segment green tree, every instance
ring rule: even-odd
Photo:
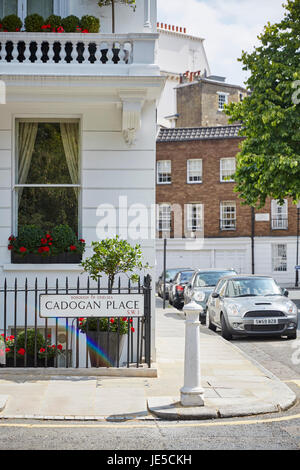
[[[140,245],[131,246],[126,240],[122,240],[117,235],[115,238],[109,239],[105,239],[99,242],[93,242],[91,246],[92,246],[94,254],[81,263],[85,271],[90,275],[93,280],[96,280],[104,274],[108,276],[109,284],[109,290],[112,289],[116,275],[120,273],[129,274],[129,278],[134,282],[138,282],[138,275],[132,272],[136,270],[148,269],[149,267],[148,263],[143,266],[142,259],[142,253]]]
[[[101,0],[97,2],[100,7],[112,5],[112,33],[115,33],[115,4],[117,3],[121,3],[126,4],[132,6],[135,10],[136,4],[136,0]]]
[[[260,44],[250,53],[243,52],[240,60],[244,65],[243,69],[251,74],[246,84],[250,94],[241,103],[231,104],[226,107],[226,112],[230,117],[230,122],[241,121],[244,125],[241,133],[245,138],[241,145],[241,150],[237,157],[237,167],[235,178],[237,184],[235,189],[246,204],[264,206],[267,196],[271,197],[283,203],[284,198],[289,197],[296,201],[300,200],[300,107],[298,93],[295,89],[300,82],[300,0],[288,0],[284,7],[286,11],[282,21],[273,25],[269,23],[259,37]]]

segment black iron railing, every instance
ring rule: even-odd
[[[68,276],[62,284],[56,279],[55,285],[51,285],[46,277],[41,287],[41,281],[36,278],[33,286],[29,286],[28,280],[23,281],[22,286],[16,278],[13,286],[9,286],[6,278],[0,290],[0,333],[5,342],[6,359],[4,367],[76,367],[91,367],[90,349],[96,350],[96,362],[92,367],[140,367],[143,363],[151,367],[151,277],[147,275],[141,284],[141,278],[137,284],[132,284],[130,279],[126,287],[122,286],[121,279],[117,280],[117,287],[110,289],[103,287],[100,278],[95,282],[88,277],[84,286],[79,277],[74,285],[70,285]],[[116,295],[129,294],[133,297],[138,294],[142,294],[144,301],[144,315],[140,316],[107,318],[107,328],[105,332],[107,353],[103,363],[103,357],[99,336],[90,348],[86,339],[89,335],[91,322],[97,323],[96,332],[100,333],[101,318],[86,318],[85,323],[85,336],[82,332],[82,321],[80,317],[85,318],[84,310],[78,315],[71,318],[60,317],[52,318],[41,318],[39,298],[41,294],[71,295],[98,294],[112,294]],[[116,348],[116,360],[113,365],[107,356],[113,344],[113,335],[111,327],[111,319],[114,323],[114,331],[117,335]],[[121,362],[120,340],[123,335],[125,342],[122,355],[125,359]],[[120,330],[124,331],[124,321],[128,330],[122,335]]]

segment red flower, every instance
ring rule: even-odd
[[[60,343],[57,347],[58,350],[62,350],[62,346]]]
[[[27,248],[23,247],[20,247],[19,251],[22,253],[26,253],[27,252]]]
[[[76,251],[77,249],[75,245],[72,245],[68,248],[70,248],[70,251]]]
[[[50,234],[46,234],[46,238],[48,239],[52,237],[51,236]]]
[[[132,328],[131,326],[131,330],[134,334],[135,330],[133,327]]]
[[[39,247],[38,250],[39,253],[43,253],[44,251],[44,247]]]
[[[50,338],[51,338],[51,334],[48,334],[47,337]]]
[[[45,247],[44,248],[44,252],[49,252],[50,248],[47,246]]]
[[[16,28],[16,32],[19,32],[20,30],[20,28]]]
[[[5,333],[1,334],[2,337],[6,336],[3,334]]]
[[[8,247],[8,250],[12,250],[13,248],[12,244],[11,246],[10,244]]]
[[[25,349],[24,348],[20,348],[18,352],[18,354],[22,355],[23,357],[25,353]]]
[[[12,340],[15,339],[15,336],[12,335],[8,338]]]
[[[122,321],[126,322],[127,321],[127,317],[123,317],[122,320]]]
[[[48,239],[42,238],[41,241],[42,244],[47,244],[48,241],[46,240]]]
[[[10,352],[11,350],[11,349],[7,347],[5,350],[5,352]]]
[[[63,33],[64,32],[64,28],[61,26],[60,25],[57,29],[58,34],[59,33]]]
[[[42,353],[46,352],[45,351],[44,347],[43,349],[42,347],[39,352]]]
[[[112,323],[116,322],[115,321],[114,318],[111,318],[110,321]]]
[[[78,240],[82,243],[85,243],[85,240],[83,239]]]
[[[90,32],[86,29],[82,30],[82,33],[88,33]]]

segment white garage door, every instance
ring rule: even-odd
[[[194,251],[181,251],[167,251],[167,269],[176,268],[186,268],[203,269],[212,268],[211,264],[212,254],[210,250],[204,251],[200,250]],[[158,277],[163,270],[163,251],[159,250],[157,252],[157,271]]]
[[[240,274],[245,273],[246,265],[246,250],[216,250],[215,255],[215,260],[216,268],[232,268],[236,270]]]

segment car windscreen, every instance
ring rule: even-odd
[[[232,275],[232,276],[236,274],[234,271],[221,271],[217,272],[208,272],[198,273],[195,280],[195,287],[206,287],[215,286],[222,277]]]
[[[230,280],[228,283],[227,294],[225,295],[231,297],[266,296],[271,296],[282,295],[280,287],[276,283],[273,279],[262,278],[260,279],[242,279]]]
[[[174,279],[174,278],[179,271],[180,270],[175,269],[173,270],[167,270],[166,273],[166,280],[168,281],[172,279]]]
[[[192,271],[190,272],[182,272],[180,278],[180,282],[186,282],[190,281],[192,277],[194,272]]]

